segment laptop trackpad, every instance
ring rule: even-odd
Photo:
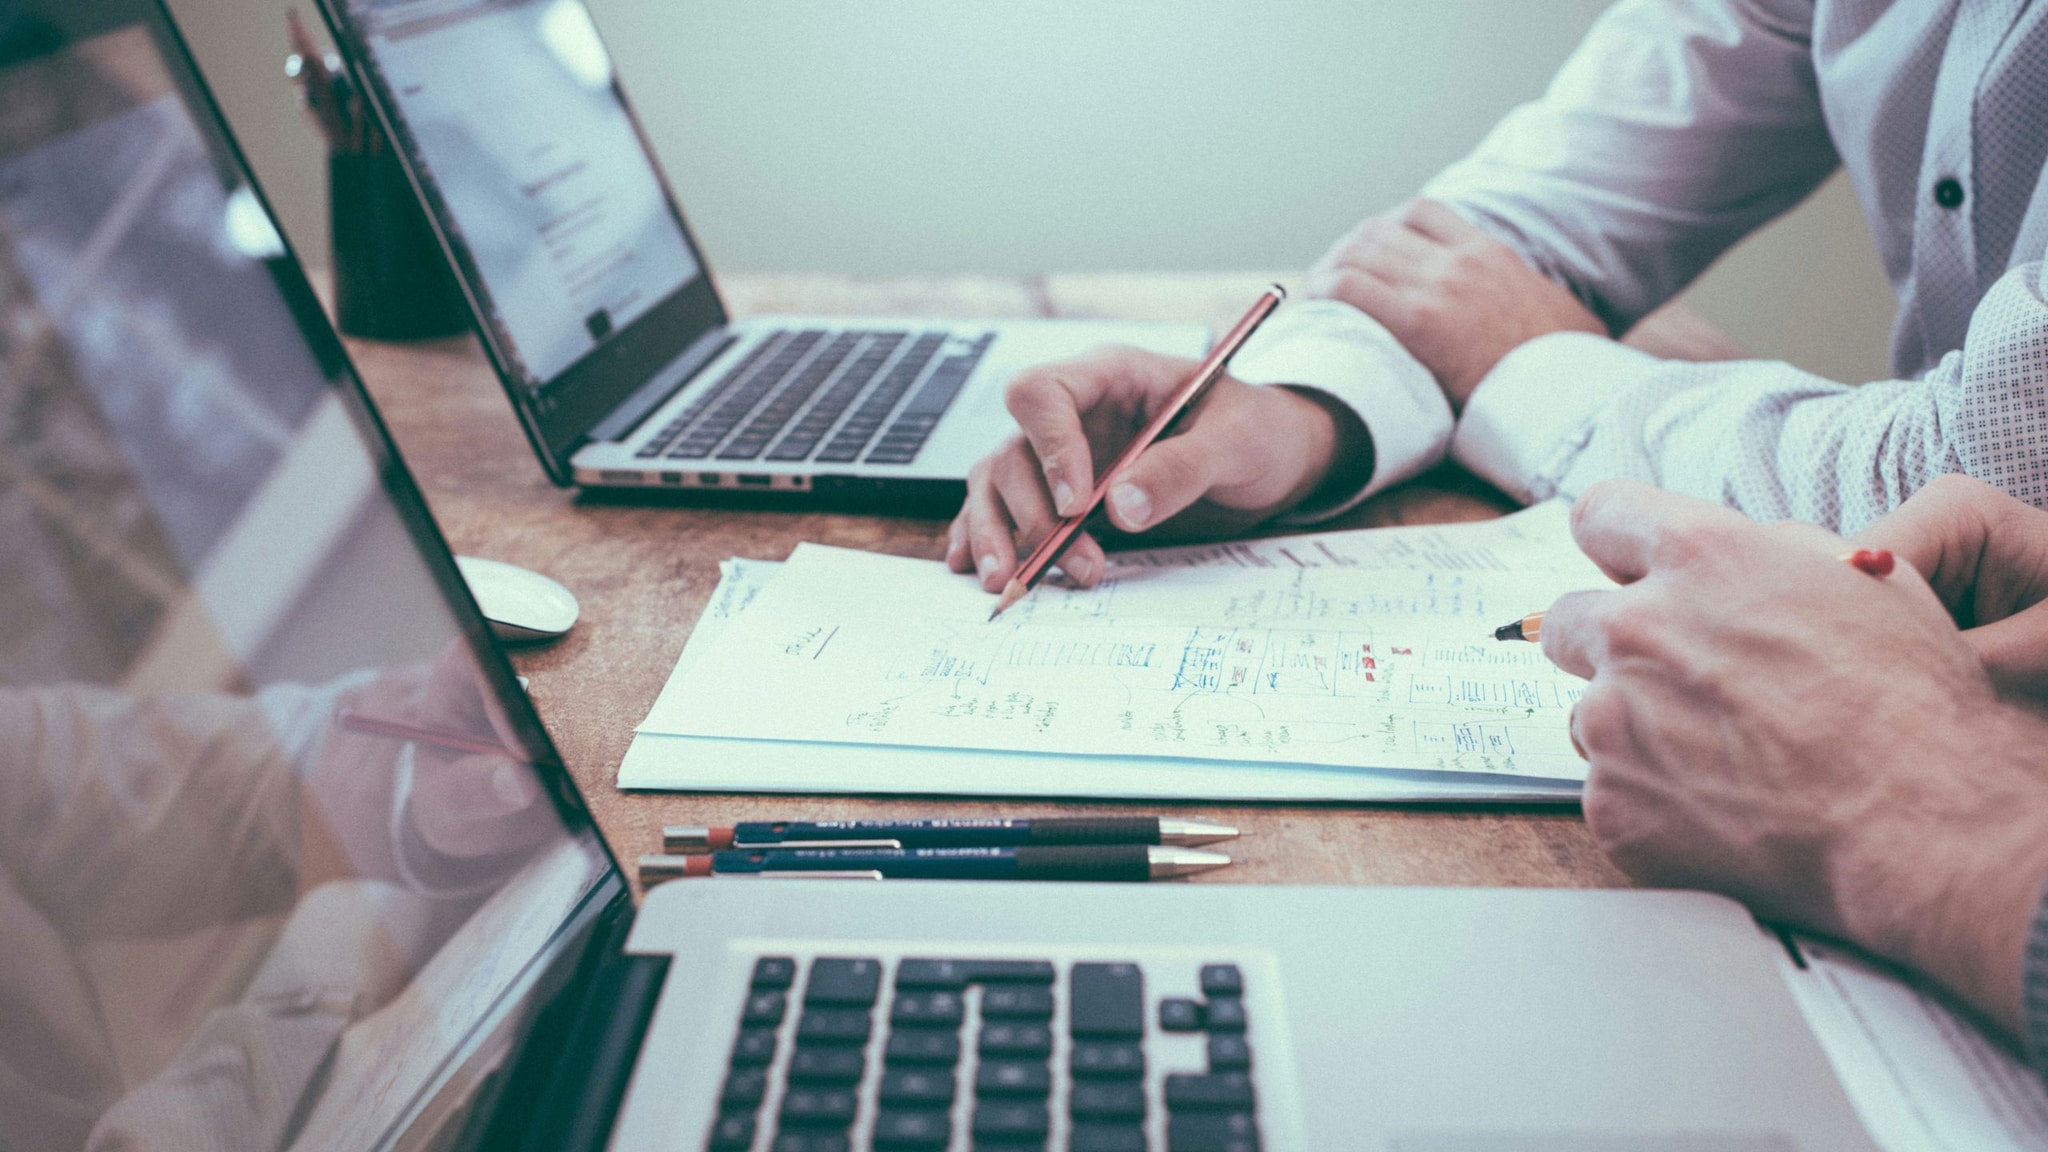
[[[1487,1132],[1419,1133],[1392,1136],[1388,1152],[1797,1152],[1798,1145],[1782,1133],[1628,1133],[1549,1131],[1545,1132]]]

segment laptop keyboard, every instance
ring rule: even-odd
[[[634,453],[642,459],[798,462],[815,458],[818,462],[910,464],[994,341],[994,331],[963,341],[941,330],[916,335],[904,331],[858,330],[831,333],[821,330],[777,330],[767,335]]]
[[[756,959],[707,1146],[709,1152],[845,1152],[849,1149],[1112,1152],[1258,1152],[1259,1137],[1242,969],[1233,964],[1199,965],[1200,997],[1146,998],[1145,967],[1133,963],[1077,962],[1062,967],[1048,960],[904,958],[894,962],[860,957],[818,957],[805,966],[791,956]],[[1147,1076],[1148,1054],[1162,1033],[1183,1033],[1200,1042],[1205,1070]]]

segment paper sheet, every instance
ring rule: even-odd
[[[1500,520],[1464,525],[1342,533],[1124,557],[1096,590],[1044,587],[992,625],[985,620],[991,600],[973,581],[931,563],[805,545],[717,636],[698,646],[640,728],[643,733],[728,739],[980,750],[1060,756],[1133,757],[1581,779],[1583,768],[1564,735],[1564,717],[1582,684],[1552,668],[1534,646],[1494,642],[1489,629],[1571,589],[1606,583],[1569,543],[1562,506],[1549,505]]]
[[[2048,1148],[2048,1091],[2036,1073],[1941,999],[1889,969],[1834,945],[1799,937],[1796,942],[1806,965],[1802,970],[1786,963],[1789,984],[1874,1141],[1889,1152],[2015,1152]]]

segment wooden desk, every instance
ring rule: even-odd
[[[1238,863],[1213,880],[1272,883],[1599,886],[1627,883],[1598,852],[1577,813],[1542,809],[1335,805],[1075,804],[835,797],[620,793],[613,784],[617,766],[718,579],[718,562],[730,556],[783,560],[800,540],[928,558],[941,555],[944,521],[597,503],[551,486],[533,456],[475,341],[465,338],[408,346],[352,341],[355,359],[455,550],[533,567],[562,581],[580,598],[584,616],[568,638],[514,655],[536,703],[610,841],[625,859],[657,849],[663,823],[727,823],[737,819],[913,816],[938,811],[991,815],[1048,811],[1165,811],[1226,822],[1250,833],[1230,848]],[[734,276],[720,284],[735,311],[977,316],[1041,316],[1192,320],[1223,330],[1270,277],[1227,275],[1107,275],[866,281],[824,276]],[[1343,527],[1487,518],[1507,507],[1497,494],[1470,479],[1447,471],[1373,500]]]

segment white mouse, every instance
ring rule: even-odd
[[[507,563],[459,555],[455,560],[481,611],[499,638],[509,641],[533,641],[556,638],[569,631],[579,617],[579,603],[563,585],[536,572]]]

